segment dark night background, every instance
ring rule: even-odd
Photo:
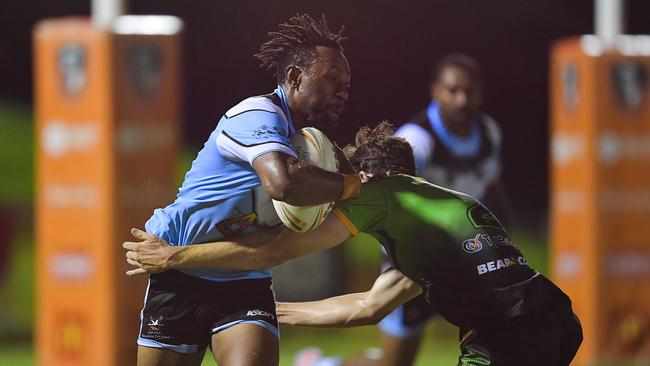
[[[349,38],[344,45],[352,70],[351,97],[342,118],[342,125],[335,137],[339,143],[347,143],[361,124],[373,124],[386,117],[398,125],[428,102],[428,84],[433,62],[447,52],[464,52],[476,58],[483,67],[485,88],[484,109],[500,123],[504,136],[504,176],[505,184],[518,216],[524,215],[536,225],[544,222],[547,202],[548,66],[550,48],[554,40],[593,32],[593,0],[501,0],[339,1],[282,1],[132,0],[127,8],[131,14],[169,14],[178,16],[185,21],[184,46],[184,139],[194,150],[198,149],[213,128],[218,117],[231,106],[247,96],[270,92],[274,87],[274,77],[259,69],[251,56],[266,38],[266,34],[296,12],[306,12],[314,16],[325,13],[333,30],[345,24]],[[32,99],[32,72],[31,29],[40,19],[73,15],[89,15],[91,0],[61,0],[57,1],[4,1],[0,15],[0,99],[30,104]],[[650,2],[643,0],[627,0],[627,33],[650,33]]]

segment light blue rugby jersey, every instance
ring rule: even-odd
[[[156,209],[145,225],[146,230],[166,240],[173,245],[189,245],[216,241],[236,235],[254,231],[261,227],[280,224],[269,197],[264,193],[258,176],[251,166],[256,157],[269,152],[278,151],[297,157],[288,137],[296,132],[285,112],[269,98],[261,96],[248,98],[232,108],[222,117],[187,173],[174,203],[162,209]],[[184,273],[210,280],[221,281],[270,277],[271,269],[260,271],[240,271],[205,269],[184,269]]]

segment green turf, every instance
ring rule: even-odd
[[[33,202],[34,168],[34,125],[32,112],[29,106],[17,102],[0,101],[0,153],[0,170],[2,174],[0,181],[0,205],[7,205],[12,207],[29,205]]]
[[[339,330],[328,329],[282,328],[281,357],[280,366],[290,366],[297,351],[304,347],[311,346],[318,346],[329,356],[339,355],[348,356],[358,355],[369,347],[377,347],[377,327],[365,327],[353,329]],[[446,336],[440,336],[440,330],[433,327],[449,328],[439,322],[434,322],[428,331],[416,364],[420,366],[431,365],[454,365],[457,355],[457,345],[454,337]],[[35,365],[35,358],[31,343],[1,343],[0,348],[0,365],[22,366]],[[207,352],[202,366],[215,365],[211,354]]]
[[[0,365],[23,366],[28,366],[35,365],[35,358],[32,345],[28,343],[0,343]]]
[[[356,356],[361,354],[369,347],[377,347],[377,329],[375,326],[341,330],[337,329],[282,328],[280,366],[291,366],[296,352],[305,347],[318,347],[328,356]],[[442,338],[438,336],[434,337],[430,334],[436,332],[432,330],[424,340],[422,349],[416,362],[416,366],[445,365],[454,365],[458,356],[455,338]],[[202,366],[213,366],[217,364],[212,360],[212,356],[208,351]]]
[[[319,346],[328,356],[339,355],[345,355],[350,356],[359,354],[369,347],[377,346],[376,327],[366,327],[362,328],[342,330],[297,328],[282,330],[281,357],[280,366],[292,366],[293,357],[298,350],[307,346]],[[423,347],[416,362],[417,366],[444,365],[455,365],[457,354],[457,346],[454,339],[449,339],[429,336],[424,340]],[[23,366],[30,366],[35,365],[35,357],[31,345],[26,343],[0,344],[0,365]],[[207,351],[203,366],[215,365],[211,354]]]
[[[34,265],[35,257],[35,251],[32,234],[27,232],[19,232],[12,245],[11,257],[8,270],[8,275],[5,283],[0,286],[0,336],[4,333],[4,338],[9,335],[24,337],[29,336],[29,332],[33,325],[35,293],[35,269]]]

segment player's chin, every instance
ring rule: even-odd
[[[326,122],[329,128],[334,127],[335,127],[339,125],[340,112],[332,111],[328,111],[326,114]]]
[[[341,115],[342,110],[337,108],[338,109],[331,109],[327,110],[323,113],[322,114],[322,118],[325,123],[330,126],[335,127],[339,124],[339,119]]]
[[[326,133],[337,127],[339,119],[339,114],[332,112],[327,112],[325,113],[321,113],[310,118],[310,125]]]
[[[452,114],[453,119],[457,122],[462,124],[463,123],[467,123],[471,121],[477,114],[474,112],[470,110],[465,109],[461,109],[456,111]]]
[[[460,123],[467,122],[470,118],[470,113],[464,110],[457,110],[452,113],[452,117],[456,122]]]

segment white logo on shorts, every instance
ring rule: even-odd
[[[273,319],[275,319],[275,316],[269,312],[257,309],[253,310],[249,310],[246,315],[247,316],[258,316],[267,317]]]

